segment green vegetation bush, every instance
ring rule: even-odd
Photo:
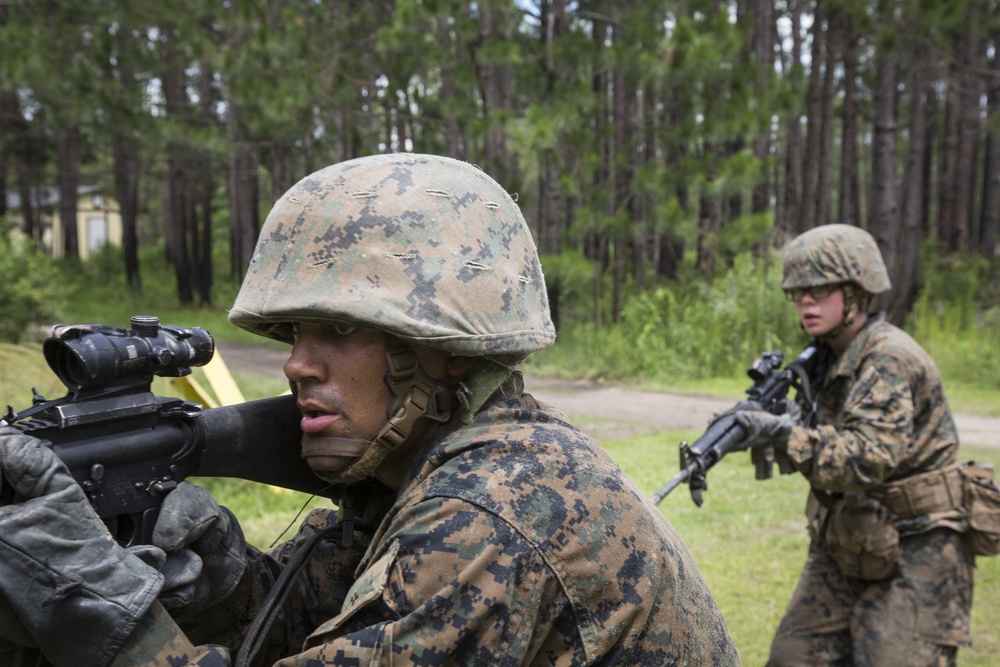
[[[23,339],[30,339],[35,326],[48,323],[58,312],[65,298],[64,281],[60,270],[53,259],[39,250],[32,240],[26,239],[16,243],[0,238],[0,337],[0,341],[16,343]]]
[[[141,250],[139,258],[141,285],[139,289],[132,288],[126,282],[123,269],[124,261],[118,248],[108,247],[81,264],[72,281],[70,296],[59,309],[57,320],[71,323],[96,322],[125,328],[133,315],[156,315],[164,323],[187,327],[198,326],[206,328],[216,339],[265,345],[272,344],[262,338],[245,332],[229,324],[227,316],[239,287],[222,269],[226,258],[220,256],[216,258],[216,277],[213,283],[211,304],[184,305],[178,300],[175,273],[168,260],[163,244],[150,244]]]
[[[563,317],[555,345],[529,358],[525,368],[536,374],[614,382],[639,382],[652,387],[673,389],[697,387],[701,391],[737,396],[745,389],[747,366],[764,350],[781,349],[790,361],[808,341],[798,324],[795,308],[785,299],[780,288],[782,266],[775,256],[760,259],[747,252],[736,255],[730,267],[713,280],[687,279],[650,291],[627,295],[619,324],[595,324],[579,305],[592,297],[593,266],[581,258],[557,264],[557,276],[572,308],[562,308]],[[977,413],[1000,414],[1000,338],[994,334],[1000,327],[1000,303],[994,291],[983,288],[989,284],[989,265],[977,257],[962,261],[930,259],[926,260],[920,295],[904,328],[924,346],[939,366],[952,404]]]
[[[555,346],[529,359],[529,367],[538,372],[613,381],[636,380],[658,384],[684,378],[741,377],[750,363],[765,350],[782,349],[788,354],[796,354],[806,341],[799,328],[794,308],[789,305],[780,290],[781,268],[774,260],[755,260],[749,252],[736,256],[730,269],[712,282],[692,281],[682,284],[674,284],[627,297],[619,324],[601,326],[578,320],[560,328]]]

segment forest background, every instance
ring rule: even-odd
[[[879,304],[934,352],[953,382],[996,388],[1000,362],[994,331],[1000,314],[994,292],[1000,205],[1000,64],[997,54],[998,13],[995,0],[702,0],[622,2],[397,0],[179,2],[2,0],[0,4],[0,189],[19,192],[23,203],[40,187],[57,186],[71,211],[78,185],[99,183],[117,196],[125,222],[123,247],[109,250],[88,269],[72,259],[53,264],[21,249],[4,251],[3,336],[23,336],[30,321],[66,320],[98,285],[112,291],[103,303],[138,302],[223,309],[232,301],[270,202],[301,177],[328,163],[377,152],[410,151],[446,154],[481,166],[517,197],[541,251],[560,343],[540,361],[596,378],[666,380],[737,375],[762,349],[802,346],[793,311],[781,303],[773,250],[800,231],[833,221],[859,225],[875,234],[889,267],[894,288]],[[37,211],[23,210],[23,235],[38,239]],[[75,257],[77,238],[68,232],[64,256]]]
[[[79,185],[101,184],[118,198],[125,223],[124,244],[81,264],[72,233],[58,262],[39,251],[38,212],[23,209],[23,245],[0,235],[0,340],[32,342],[26,347],[0,346],[0,399],[22,408],[46,371],[33,343],[52,322],[95,322],[125,327],[131,314],[155,314],[171,324],[207,327],[220,341],[255,342],[224,320],[270,204],[299,178],[329,163],[378,152],[411,151],[446,155],[478,164],[515,195],[538,243],[559,336],[557,344],[528,360],[530,372],[740,396],[749,363],[763,350],[781,348],[791,358],[807,343],[782,295],[776,250],[799,231],[841,221],[873,232],[887,261],[894,288],[878,304],[932,352],[956,409],[1000,415],[1000,300],[996,295],[998,230],[1000,226],[1000,13],[996,0],[707,0],[650,1],[256,0],[145,2],[138,0],[0,0],[0,190],[18,192],[25,203],[41,188],[55,186],[71,204]],[[759,664],[805,553],[800,479],[754,485],[744,467],[718,465],[711,518],[677,502],[668,514],[688,541],[722,605],[746,664]],[[1000,649],[1000,566],[991,558],[977,569],[976,650],[962,654],[962,664],[993,664]],[[649,463],[650,439],[601,442],[649,492],[677,470],[674,457]],[[254,378],[242,382],[249,398],[280,389]],[[240,516],[261,511],[262,496],[247,494]],[[994,451],[972,451],[967,455],[1000,462]],[[674,441],[698,435],[671,433],[657,439]],[[6,230],[6,198],[0,198],[0,222]]]

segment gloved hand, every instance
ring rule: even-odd
[[[116,543],[65,466],[42,442],[10,427],[0,429],[0,471],[14,492],[14,502],[0,507],[0,612],[18,617],[20,625],[3,626],[15,635],[7,638],[21,642],[21,626],[54,666],[108,665],[154,601],[161,588],[163,577],[157,570]]]
[[[3,660],[2,652],[20,647],[32,647],[37,648],[34,638],[19,618],[14,606],[5,599],[0,599],[0,664],[6,664]]]
[[[796,401],[790,398],[785,398],[784,401],[785,414],[791,418],[795,425],[802,425],[803,410],[800,404]]]
[[[785,445],[795,424],[794,418],[790,414],[775,415],[762,410],[748,410],[735,413],[735,419],[745,432],[744,439],[733,451],[741,451],[762,445],[770,444],[780,448]]]
[[[709,427],[722,418],[742,411],[761,410],[761,405],[755,401],[743,399],[728,409],[718,412],[713,413],[709,421]]]
[[[176,620],[184,620],[220,602],[233,592],[247,567],[245,539],[238,522],[228,509],[219,506],[208,491],[187,482],[183,482],[166,496],[153,532],[153,544],[166,552],[167,560],[163,568],[168,583],[160,597],[161,602]]]

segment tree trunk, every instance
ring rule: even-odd
[[[814,226],[829,224],[832,216],[831,209],[833,190],[832,176],[833,172],[834,96],[834,73],[837,67],[837,45],[843,41],[842,29],[843,18],[840,12],[827,17],[824,44],[825,48],[822,79],[822,90],[820,98],[821,117],[819,131],[819,146],[816,164],[815,212],[812,217]]]
[[[956,227],[958,248],[975,248],[977,237],[973,229],[978,150],[982,137],[980,116],[981,80],[978,74],[979,64],[980,37],[979,33],[981,13],[977,3],[971,3],[969,14],[960,44],[959,84],[960,106],[959,133],[956,160],[956,173],[958,189],[956,195]]]
[[[988,129],[983,168],[983,198],[980,234],[980,251],[990,264],[990,278],[992,283],[997,277],[996,247],[1000,230],[1000,56],[994,52],[991,65],[992,76],[989,81],[988,90],[988,116],[986,125]]]
[[[231,278],[235,281],[241,281],[249,265],[259,233],[259,217],[257,163],[256,155],[252,148],[244,146],[232,152],[229,164],[228,194],[230,213],[230,238]]]
[[[175,136],[168,141],[166,160],[166,178],[164,215],[168,257],[174,268],[178,298],[181,304],[191,304],[193,300],[193,284],[191,272],[191,259],[188,245],[193,225],[194,201],[188,153],[183,142],[187,137]],[[186,88],[187,82],[182,66],[178,63],[172,48],[171,36],[164,34],[160,37],[163,54],[164,72],[161,79],[167,117],[181,124],[188,113]]]
[[[933,89],[927,85],[925,73],[927,66],[926,59],[918,57],[911,70],[910,88],[912,96],[908,129],[909,143],[907,149],[902,186],[901,231],[898,279],[893,277],[895,298],[889,305],[888,315],[891,321],[901,326],[912,309],[917,297],[921,268],[920,246],[924,237],[921,229],[923,218],[922,207],[924,203],[923,192],[925,188],[923,159],[925,154],[926,120],[925,102],[933,93]]]
[[[173,146],[168,149],[164,207],[165,233],[168,257],[174,269],[178,299],[181,304],[191,304],[193,300],[193,293],[190,266],[190,259],[187,242],[189,225],[188,217],[189,213],[187,191],[188,180],[184,170],[184,160],[178,147]]]
[[[113,138],[113,151],[115,191],[121,213],[123,230],[122,249],[127,284],[134,290],[141,289],[141,277],[138,256],[138,236],[137,232],[139,156],[134,143],[117,132]]]
[[[820,152],[822,125],[822,77],[826,38],[826,32],[822,27],[825,22],[821,13],[817,7],[813,32],[813,44],[807,96],[807,127],[802,172],[802,193],[800,214],[795,219],[796,226],[794,232],[797,234],[816,226],[815,205],[818,185],[818,172],[817,165],[821,157]]]
[[[195,248],[196,276],[196,285],[200,304],[204,306],[211,305],[212,300],[213,272],[213,256],[211,244],[212,238],[212,203],[214,192],[214,167],[212,157],[208,151],[204,151],[202,160],[198,168],[198,176],[197,191],[198,201],[197,210],[201,212],[195,218],[198,231]]]
[[[515,169],[512,162],[513,156],[508,154],[506,137],[505,116],[510,107],[511,99],[511,74],[508,66],[488,63],[476,65],[479,76],[484,126],[483,167],[485,171],[507,187],[514,181]],[[485,0],[479,3],[480,28],[480,46],[499,41],[507,44],[513,40],[506,10],[497,6],[505,3],[495,3],[491,0]]]
[[[74,126],[62,127],[57,130],[58,149],[57,154],[57,181],[59,193],[59,214],[63,233],[62,244],[62,255],[65,260],[79,261],[80,257],[77,222],[78,210],[79,174],[78,153],[78,128]]]
[[[802,216],[802,196],[804,177],[803,171],[804,163],[802,140],[801,114],[798,105],[794,105],[786,120],[786,144],[784,166],[785,175],[783,197],[782,215],[779,219],[778,230],[780,236],[791,236],[800,231]],[[802,6],[801,0],[790,0],[792,39],[792,50],[785,67],[785,77],[797,82],[802,68],[802,40],[801,36]]]
[[[844,67],[844,91],[842,107],[841,158],[839,181],[840,185],[836,220],[843,224],[861,225],[862,221],[860,206],[860,191],[858,173],[858,126],[856,93],[857,89],[856,82],[858,74],[858,41],[848,17],[843,33],[844,43],[843,55]]]
[[[898,245],[900,224],[896,188],[896,111],[897,55],[889,50],[884,49],[876,54],[876,68],[873,107],[873,156],[871,211],[867,228],[877,240],[893,285],[899,284]],[[894,288],[881,297],[880,305],[884,308],[894,300],[895,292]],[[894,0],[879,0],[880,15],[887,16],[887,7]]]
[[[758,84],[755,93],[762,98],[767,98],[771,89],[771,80],[774,70],[774,38],[775,30],[774,3],[770,0],[755,0],[752,4],[753,33],[751,47],[757,67]],[[760,182],[754,185],[751,197],[751,213],[758,214],[767,210],[770,205],[770,191],[769,172],[765,168]],[[763,165],[767,164],[771,150],[770,131],[760,134],[754,141],[754,154],[758,162]]]
[[[940,160],[941,164],[938,188],[938,239],[940,251],[944,253],[955,253],[959,248],[962,231],[957,219],[958,211],[957,194],[962,190],[958,181],[958,162],[957,157],[960,131],[959,86],[956,69],[953,65],[949,70],[949,76],[945,84],[944,125]]]

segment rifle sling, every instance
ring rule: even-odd
[[[342,534],[342,544],[346,547],[351,546],[354,530],[372,531],[372,527],[366,522],[357,520],[354,516],[353,497],[349,502],[343,502],[343,519],[333,526],[328,526],[317,531],[291,558],[275,581],[250,627],[237,655],[235,667],[250,667],[261,649],[273,623],[291,591],[294,582],[318,545],[335,534]],[[344,497],[350,497],[346,488]]]

